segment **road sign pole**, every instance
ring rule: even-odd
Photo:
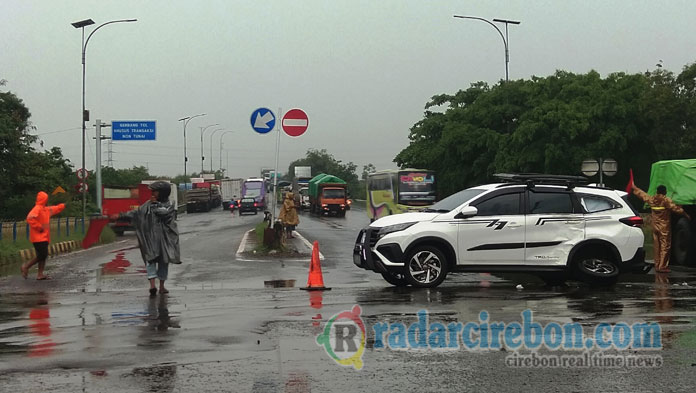
[[[275,223],[276,214],[277,198],[278,166],[280,146],[280,140],[281,128],[279,124],[283,122],[276,122],[277,134],[276,151],[274,177],[273,198],[272,222]],[[282,108],[279,108],[278,115],[282,114]]]
[[[102,193],[101,186],[102,182],[101,175],[101,120],[97,118],[95,127],[96,131],[96,163],[95,167],[96,177],[96,194],[97,204],[98,210],[101,215],[102,211]]]

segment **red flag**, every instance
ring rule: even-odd
[[[628,184],[626,187],[626,192],[630,194],[631,192],[632,194],[632,189],[634,182],[634,178],[632,169],[630,169],[630,176]]]
[[[108,218],[97,218],[90,220],[90,224],[86,235],[82,242],[82,247],[85,249],[89,248],[90,246],[98,241],[101,233],[103,229],[109,222]]]

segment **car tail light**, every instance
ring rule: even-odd
[[[630,217],[622,218],[619,221],[629,226],[641,228],[643,225],[643,219],[639,216],[634,216]]]
[[[254,206],[255,207],[259,206],[258,205],[255,201]]]

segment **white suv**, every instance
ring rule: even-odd
[[[359,267],[381,273],[385,280],[396,286],[435,287],[441,283],[449,272],[520,272],[537,274],[549,284],[575,279],[602,285],[615,283],[620,272],[629,271],[647,272],[649,267],[644,260],[642,220],[627,201],[625,192],[588,185],[586,178],[570,176],[532,175],[496,175],[506,182],[479,186],[463,190],[440,201],[425,211],[387,216],[376,221],[360,232],[354,248],[354,263]]]

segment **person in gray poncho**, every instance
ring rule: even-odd
[[[159,279],[159,292],[165,294],[169,292],[164,285],[168,275],[169,264],[180,264],[179,236],[176,221],[176,207],[169,202],[171,187],[170,182],[158,181],[149,185],[152,195],[150,200],[141,205],[138,209],[111,218],[121,221],[130,221],[134,227],[143,259],[147,269],[147,277],[150,282],[150,296],[156,296],[157,290],[154,279]]]

